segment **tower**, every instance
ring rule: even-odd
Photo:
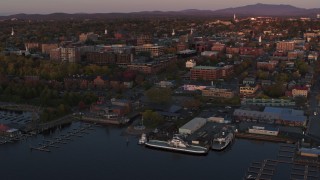
[[[107,29],[106,28],[104,34],[107,35],[108,33]]]
[[[173,28],[172,35],[173,37],[175,34],[175,30]]]
[[[234,21],[236,21],[236,15],[235,13],[233,17]]]
[[[193,33],[193,28],[191,28],[190,33],[191,36]]]
[[[15,33],[14,32],[13,26],[12,29],[11,36],[14,36]]]
[[[259,39],[258,42],[259,40],[259,45],[261,45],[262,41],[262,37],[260,36],[259,35]]]

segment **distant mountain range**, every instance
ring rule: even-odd
[[[232,8],[228,8],[214,11],[210,10],[203,10],[191,9],[179,11],[146,11],[126,13],[90,13],[92,14],[84,13],[80,13],[72,14],[64,13],[42,14],[18,14],[7,16],[0,16],[0,20],[16,18],[19,19],[44,20],[72,19],[88,19],[125,18],[123,17],[130,18],[163,17],[228,17],[232,18],[235,13],[237,17],[260,16],[283,17],[316,17],[316,14],[320,14],[320,8],[310,9],[300,8],[289,5],[283,5],[263,4],[259,3],[257,4],[244,6],[240,7]]]

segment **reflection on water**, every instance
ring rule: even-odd
[[[154,179],[165,180],[176,179],[199,179],[203,180],[208,179],[217,179],[236,180],[242,178],[251,162],[262,160],[268,158],[275,158],[278,152],[279,144],[266,142],[262,144],[251,141],[238,139],[225,151],[221,152],[210,151],[207,156],[194,156],[145,148],[137,143],[139,137],[133,136],[121,136],[123,129],[112,126],[108,127],[97,127],[80,137],[74,137],[66,144],[59,145],[59,148],[50,148],[50,153],[35,151],[30,151],[30,145],[36,145],[43,142],[43,139],[53,138],[79,127],[82,123],[74,123],[62,129],[54,131],[50,134],[40,135],[18,143],[0,146],[0,158],[2,163],[0,165],[1,179],[46,179],[50,180],[63,179],[117,179],[121,180],[126,179]]]

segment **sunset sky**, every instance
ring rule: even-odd
[[[306,8],[320,8],[320,0],[237,0],[239,1],[232,0],[195,0],[159,0],[0,0],[0,15],[4,15],[20,13],[38,13],[45,14],[57,12],[76,13],[82,12],[89,13],[99,13],[122,12],[148,11],[159,10],[163,11],[180,10],[191,9],[214,10],[231,7],[235,7],[258,3],[273,4],[289,4],[297,7]]]

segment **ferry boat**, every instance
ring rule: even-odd
[[[145,133],[142,133],[142,134],[139,140],[138,144],[142,145],[146,143],[147,141],[147,137]]]
[[[200,146],[190,145],[186,142],[182,140],[179,136],[175,135],[171,140],[166,141],[154,140],[150,140],[145,143],[145,146],[148,147],[162,149],[166,150],[170,150],[179,152],[203,155],[208,153],[208,148]]]
[[[227,132],[223,131],[221,132],[213,139],[211,147],[212,150],[216,150],[220,151],[224,149],[233,141],[234,137],[234,133],[232,132]]]

